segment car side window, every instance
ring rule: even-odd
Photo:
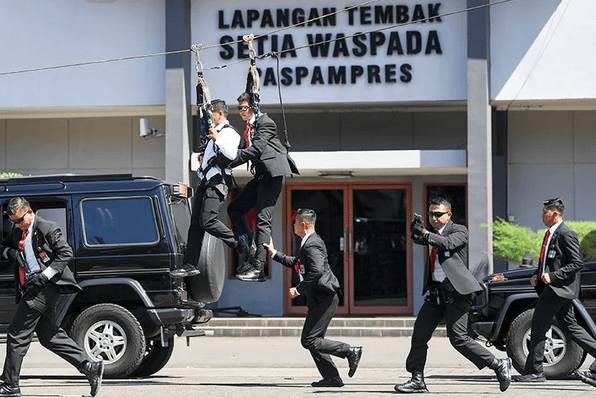
[[[137,245],[151,245],[160,241],[153,203],[150,197],[118,197],[116,198],[86,199],[81,202],[81,207],[85,245],[92,247],[100,246]]]
[[[0,239],[2,240],[10,233],[12,226],[12,224],[7,214],[6,213],[6,206],[7,202],[1,205],[1,212],[2,222],[0,225]]]

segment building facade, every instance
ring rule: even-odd
[[[301,174],[288,179],[275,211],[273,238],[277,247],[290,253],[297,245],[289,220],[293,209],[311,207],[320,215],[316,228],[327,243],[330,264],[343,285],[341,314],[413,314],[422,305],[422,267],[426,254],[409,239],[408,226],[414,212],[426,216],[427,200],[434,195],[446,195],[454,204],[454,219],[470,228],[470,267],[478,277],[508,265],[492,257],[490,222],[499,216],[533,229],[541,228],[541,200],[561,195],[567,199],[566,220],[595,220],[589,201],[596,192],[596,162],[591,155],[596,149],[596,75],[592,68],[595,31],[590,15],[596,13],[596,4],[588,0],[453,0],[446,2],[382,1],[357,4],[338,1],[301,3],[268,0],[215,2],[210,0],[68,0],[54,1],[3,2],[0,26],[7,55],[0,63],[0,170],[25,174],[74,173],[127,173],[195,183],[192,152],[197,149],[195,84],[198,70],[204,74],[213,98],[223,98],[231,105],[231,122],[241,130],[235,99],[244,90],[251,52],[242,36],[254,34],[253,49],[261,76],[261,107],[287,135]],[[272,316],[305,312],[304,302],[285,297],[294,276],[276,263],[268,264],[266,283],[249,284],[234,280],[235,258],[230,252],[227,284],[216,308],[240,307],[251,313]],[[140,138],[139,118],[146,118],[164,137]],[[242,165],[233,172],[240,185],[251,177]],[[199,61],[190,47],[200,43]]]

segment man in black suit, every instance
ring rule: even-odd
[[[560,197],[543,201],[542,218],[544,225],[548,227],[541,250],[538,268],[531,279],[531,283],[535,288],[539,296],[532,319],[531,337],[528,357],[524,369],[524,375],[515,377],[515,381],[530,382],[544,382],[543,364],[546,335],[551,326],[553,317],[557,319],[559,326],[591,356],[596,357],[596,340],[576,321],[572,300],[579,297],[580,289],[580,271],[583,266],[583,261],[580,251],[580,247],[577,235],[567,227],[563,221],[564,201]],[[582,381],[593,385],[596,381],[596,366],[593,362],[588,372],[576,372]]]
[[[246,139],[247,148],[238,150],[236,159],[229,165],[232,168],[250,161],[254,178],[250,180],[234,198],[228,207],[228,213],[231,220],[233,229],[236,234],[248,236],[248,242],[254,242],[245,214],[255,208],[256,216],[256,227],[254,239],[256,247],[251,244],[252,249],[247,261],[239,266],[237,278],[243,281],[264,282],[264,270],[267,254],[263,244],[270,241],[272,225],[272,212],[285,184],[285,175],[298,174],[298,169],[288,154],[288,150],[278,137],[276,123],[266,114],[255,115],[252,105],[251,94],[244,93],[238,97],[238,109],[243,120],[247,121]]]
[[[187,245],[183,259],[183,263],[170,272],[170,276],[177,278],[191,277],[200,273],[198,265],[203,239],[206,232],[217,238],[221,239],[227,246],[236,249],[241,259],[245,260],[248,256],[250,250],[248,242],[244,236],[237,237],[228,226],[218,219],[222,207],[227,198],[231,171],[227,165],[236,157],[241,141],[239,133],[229,124],[228,117],[229,108],[225,101],[216,99],[211,102],[215,127],[209,130],[209,139],[202,154],[199,159],[201,163],[198,172],[200,180],[194,198],[190,225],[187,237]]]
[[[428,344],[434,331],[441,321],[445,320],[448,334],[452,346],[480,369],[487,367],[495,371],[502,392],[509,387],[511,380],[511,362],[509,358],[497,359],[493,354],[470,337],[467,332],[468,316],[473,293],[481,290],[479,284],[467,267],[468,257],[468,232],[465,226],[453,223],[451,219],[451,205],[446,199],[438,197],[430,201],[429,212],[430,230],[425,229],[421,218],[415,218],[410,227],[414,243],[429,247],[428,260],[425,267],[423,293],[428,293],[416,319],[411,342],[411,349],[406,360],[406,369],[413,374],[409,381],[395,386],[396,391],[402,393],[428,393],[423,374],[427,356]]]
[[[81,290],[68,266],[73,256],[73,252],[55,222],[46,220],[34,214],[27,200],[18,196],[9,201],[6,212],[13,224],[12,231],[5,237],[0,245],[0,254],[5,258],[11,259],[15,266],[15,281],[22,296],[18,302],[18,306],[8,329],[7,338],[6,355],[3,372],[0,378],[0,397],[20,397],[19,377],[23,359],[27,352],[35,332],[41,344],[61,357],[74,366],[87,377],[91,386],[91,395],[95,397],[101,384],[104,366],[103,361],[97,362],[90,361],[83,350],[55,322],[55,306],[61,292],[75,293]]]
[[[292,299],[304,293],[307,302],[308,310],[302,332],[301,341],[303,347],[309,350],[323,379],[312,383],[312,387],[342,387],[344,384],[330,355],[348,359],[349,368],[348,377],[354,376],[362,355],[362,347],[351,346],[342,342],[325,339],[325,334],[339,304],[338,293],[340,289],[339,282],[331,270],[328,262],[326,246],[321,238],[315,231],[316,213],[309,209],[299,209],[294,220],[294,233],[302,238],[300,249],[297,256],[289,256],[276,251],[272,242],[264,245],[274,260],[289,268],[296,270],[301,282],[296,286],[290,288],[289,295]]]

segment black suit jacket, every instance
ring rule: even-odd
[[[331,270],[329,265],[325,243],[318,234],[314,233],[308,237],[297,256],[290,256],[277,251],[273,259],[285,266],[294,269],[294,264],[299,263],[304,265],[304,270],[303,279],[296,287],[298,293],[307,295],[307,297],[315,295],[319,292],[322,293],[335,293],[339,292],[340,288],[339,282]]]
[[[277,127],[274,121],[265,114],[261,114],[255,122],[253,126],[255,130],[250,147],[238,150],[237,157],[229,166],[233,168],[250,160],[255,166],[257,175],[268,172],[273,177],[283,176],[293,174],[299,174],[298,170],[293,160],[288,154],[288,150],[281,142],[277,133]]]
[[[539,279],[535,288],[540,295],[544,289],[552,289],[556,295],[562,298],[574,299],[579,297],[580,289],[580,271],[583,266],[583,260],[580,250],[579,240],[576,233],[572,231],[562,222],[557,228],[551,238],[549,245],[545,250],[544,263],[545,261],[543,273],[548,273],[551,280],[551,284],[545,284]],[[534,275],[538,275],[538,267]]]
[[[74,276],[68,266],[73,258],[73,252],[70,246],[64,237],[57,223],[47,220],[35,215],[32,231],[32,244],[33,250],[42,270],[51,267],[53,276],[47,283],[52,283],[59,287],[61,291],[70,292],[80,291],[82,290],[75,280]],[[6,248],[18,249],[18,245],[24,231],[14,226],[10,234],[7,235],[0,245],[0,253],[4,253]],[[15,268],[15,282],[19,284],[18,271],[18,264],[14,264]]]
[[[441,235],[436,235],[434,228],[430,227],[429,231],[430,233],[426,240],[420,238],[413,240],[416,244],[428,246],[429,253],[424,272],[424,278],[423,295],[428,290],[432,280],[432,276],[430,272],[430,263],[432,247],[438,247],[439,262],[447,277],[458,293],[465,295],[473,293],[481,290],[480,284],[469,270],[467,266],[468,262],[468,243],[469,237],[467,228],[461,224],[456,224],[449,220]]]

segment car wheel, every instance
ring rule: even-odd
[[[159,340],[146,340],[146,350],[142,362],[132,374],[135,377],[146,377],[156,373],[166,365],[171,357],[174,349],[174,339],[173,337],[168,340],[168,346],[164,348]]]
[[[138,320],[126,309],[116,304],[98,304],[83,311],[75,320],[71,329],[71,336],[91,359],[104,359],[104,378],[120,378],[127,377],[135,371],[141,362],[145,353],[145,339],[143,330]]]
[[[583,349],[569,338],[559,327],[555,321],[552,325],[546,336],[543,370],[546,377],[550,379],[560,379],[566,377],[581,365],[585,356]],[[530,309],[522,313],[512,322],[507,335],[507,354],[512,359],[512,363],[517,371],[523,374],[526,360],[528,356],[530,343],[532,318],[535,309]]]
[[[199,275],[187,278],[186,281],[189,287],[189,294],[192,299],[198,302],[212,303],[217,301],[220,297],[223,291],[226,273],[224,244],[220,239],[216,238],[208,233],[205,233],[203,240],[198,264],[198,268],[201,272]]]

